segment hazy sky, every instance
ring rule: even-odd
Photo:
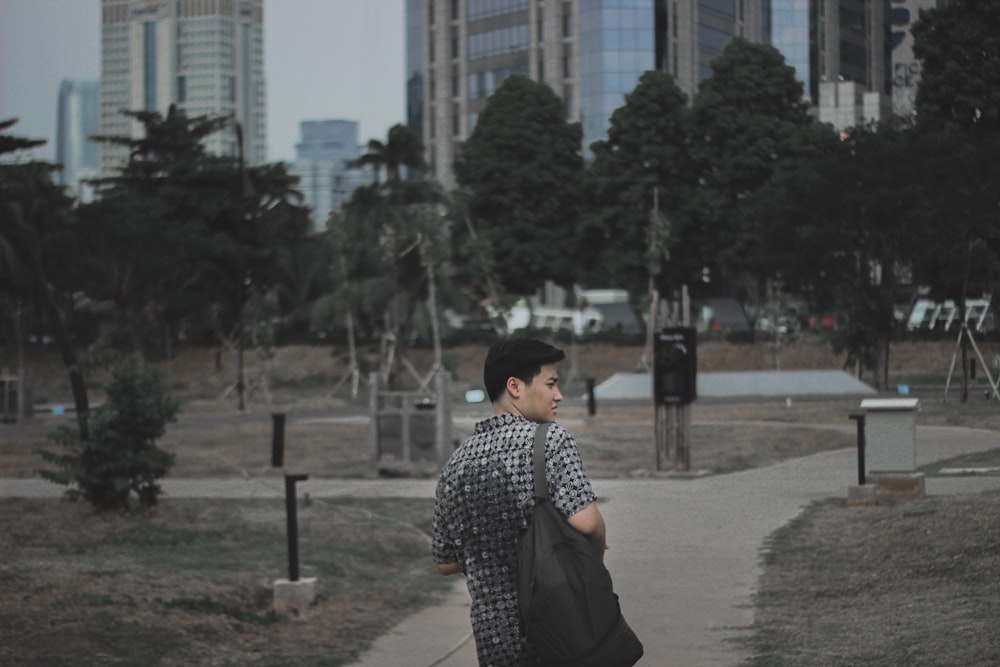
[[[299,135],[298,124],[300,120],[343,119],[359,121],[359,143],[364,144],[371,138],[384,139],[389,126],[405,120],[405,0],[265,0],[265,69],[267,92],[268,161],[291,160]],[[50,140],[35,153],[43,159],[53,159],[58,88],[63,79],[100,79],[100,0],[0,0],[0,119],[19,117],[15,135]]]

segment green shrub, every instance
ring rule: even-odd
[[[107,402],[90,412],[90,439],[82,440],[76,430],[63,425],[50,437],[66,449],[67,453],[59,454],[44,450],[39,453],[44,460],[57,466],[59,471],[43,470],[39,473],[48,481],[71,487],[65,495],[72,500],[82,498],[98,509],[128,509],[132,492],[137,494],[140,505],[146,507],[155,505],[162,488],[155,482],[166,475],[174,462],[174,455],[157,448],[155,441],[164,434],[167,422],[175,421],[179,408],[178,402],[168,395],[158,371],[140,371],[135,360],[130,359],[115,369],[107,389]]]

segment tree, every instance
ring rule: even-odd
[[[277,163],[244,169],[241,156],[237,171],[225,170],[217,173],[216,187],[222,204],[207,221],[208,235],[198,277],[201,284],[211,286],[209,307],[219,335],[238,350],[237,389],[239,410],[243,410],[245,389],[243,355],[248,342],[257,347],[258,334],[270,320],[261,309],[272,297],[272,293],[281,282],[279,260],[283,249],[292,248],[303,240],[310,226],[308,210],[300,205],[301,195],[294,187],[298,178],[288,174],[283,164]]]
[[[916,99],[916,120],[923,134],[949,134],[945,144],[948,157],[955,155],[954,149],[962,146],[963,154],[948,167],[941,163],[939,174],[949,181],[948,186],[935,179],[935,191],[948,202],[941,212],[952,223],[944,228],[935,245],[916,262],[915,271],[924,284],[932,285],[932,294],[939,299],[950,298],[959,304],[959,317],[966,321],[965,300],[968,290],[976,288],[995,293],[998,284],[995,266],[1000,255],[1000,240],[997,233],[997,211],[1000,176],[995,165],[1000,131],[1000,4],[965,0],[955,0],[935,9],[922,10],[913,30],[915,55],[921,62],[921,80]],[[967,337],[962,339],[962,401],[967,400],[968,390]]]
[[[1000,228],[997,211],[1000,169],[995,158],[1000,147],[1000,134],[976,135],[950,126],[943,126],[931,132],[918,131],[917,141],[923,146],[922,157],[933,177],[926,180],[920,214],[927,218],[928,232],[919,248],[912,267],[914,282],[928,288],[930,297],[939,302],[950,300],[959,306],[956,327],[967,321],[966,299],[971,296],[996,294],[1000,283]],[[963,335],[960,340],[962,359],[962,402],[968,401],[969,373],[969,338]]]
[[[937,137],[924,137],[911,131],[883,125],[853,128],[845,140],[823,155],[798,161],[795,171],[783,171],[755,201],[757,215],[766,210],[774,221],[762,237],[771,251],[763,257],[779,268],[776,275],[808,297],[814,305],[833,308],[843,315],[833,341],[836,351],[847,350],[849,358],[874,371],[877,389],[887,390],[890,344],[898,329],[895,312],[906,277],[925,248],[940,247],[928,239],[940,239],[946,219],[940,216],[942,209],[928,197],[927,173],[938,158],[949,154],[948,144]]]
[[[691,266],[685,253],[674,254],[665,262],[667,250],[679,244],[683,204],[690,185],[691,165],[687,143],[687,99],[669,74],[655,70],[645,72],[633,92],[626,96],[624,105],[611,116],[607,139],[595,142],[591,147],[594,157],[584,177],[587,207],[581,222],[582,243],[579,264],[585,269],[580,282],[594,285],[626,288],[634,296],[643,292],[653,275],[672,276],[665,282],[681,283],[692,270],[701,270],[699,265]],[[652,215],[655,207],[661,215]]]
[[[20,250],[21,240],[26,234],[23,217],[19,208],[6,206],[0,214],[0,305],[10,316],[9,322],[10,332],[8,339],[13,341],[16,351],[18,378],[24,378],[23,325],[24,314],[34,302],[34,285],[30,263],[25,261]],[[2,133],[17,124],[15,120],[0,121],[0,154],[9,153],[42,145],[44,141],[11,136]],[[18,391],[17,421],[21,422],[25,416],[24,391]],[[0,183],[1,190],[6,195],[8,174],[1,172],[5,178]]]
[[[744,289],[743,298],[766,292],[761,284],[769,278],[770,266],[760,263],[760,228],[766,221],[746,214],[745,201],[764,186],[773,176],[792,164],[795,158],[812,154],[835,137],[829,127],[817,124],[808,111],[802,85],[779,51],[769,45],[753,44],[741,38],[734,38],[711,63],[712,75],[703,81],[692,104],[692,152],[696,162],[700,186],[696,189],[690,202],[697,226],[702,230],[697,248],[693,248],[712,270],[712,279],[725,291],[735,292]]]
[[[401,359],[405,360],[405,342],[412,337],[417,307],[426,299],[429,252],[433,246],[428,245],[427,209],[442,205],[444,200],[437,186],[430,181],[401,178],[401,168],[423,169],[423,144],[407,127],[397,125],[390,129],[386,142],[371,140],[367,154],[354,162],[354,166],[386,167],[387,179],[370,185],[358,188],[341,210],[328,219],[328,237],[333,252],[328,270],[334,286],[333,293],[318,302],[313,314],[317,326],[326,327],[342,318],[347,332],[352,395],[356,394],[360,372],[356,346],[358,334],[379,339],[379,370],[383,380],[392,386]],[[443,227],[440,216],[432,216],[439,228]]]
[[[274,291],[283,317],[282,328],[297,339],[313,334],[313,311],[317,302],[333,290],[328,269],[332,261],[332,249],[324,235],[313,235],[294,246],[280,249],[276,258]]]
[[[386,180],[391,182],[400,180],[401,168],[423,169],[425,165],[423,157],[423,146],[420,140],[412,130],[403,124],[397,124],[389,129],[386,142],[375,139],[369,140],[366,153],[351,163],[354,168],[372,167],[375,183],[379,182],[382,169],[386,170]]]
[[[515,75],[507,78],[489,99],[454,165],[457,181],[468,192],[468,212],[477,234],[493,250],[493,260],[502,289],[512,294],[530,294],[549,280],[568,287],[575,280],[578,269],[576,228],[579,218],[583,161],[580,149],[582,131],[579,124],[566,122],[564,104],[547,85],[534,82],[523,76]],[[456,225],[452,231],[459,257],[469,236],[464,226]]]
[[[107,392],[107,401],[94,410],[92,417],[92,437],[84,439],[66,427],[61,427],[52,438],[69,450],[65,455],[43,450],[39,453],[45,461],[56,465],[58,470],[40,470],[43,479],[71,488],[65,494],[72,500],[83,498],[99,510],[128,509],[132,492],[137,494],[141,506],[148,507],[156,504],[161,489],[156,481],[166,475],[174,461],[174,455],[158,448],[155,441],[165,433],[165,424],[175,420],[180,405],[165,391],[159,371],[141,371],[134,357],[114,370]]]
[[[84,217],[88,222],[86,243],[91,245],[96,262],[88,271],[95,294],[112,301],[124,313],[136,353],[141,355],[143,341],[159,330],[169,344],[173,336],[168,323],[187,323],[192,329],[206,323],[224,345],[238,349],[237,389],[240,409],[244,408],[243,353],[247,338],[258,331],[256,320],[247,316],[249,304],[264,304],[279,281],[278,257],[305,237],[309,224],[307,211],[299,204],[301,196],[294,188],[297,181],[280,163],[246,168],[242,158],[242,136],[238,123],[235,128],[240,151],[239,158],[207,154],[202,139],[233,124],[229,116],[200,116],[190,118],[172,106],[165,117],[158,112],[126,112],[144,126],[142,137],[98,137],[99,141],[127,146],[131,156],[118,174],[99,183],[103,196]],[[134,249],[145,247],[156,251],[138,255]]]
[[[191,295],[197,301],[207,291],[198,282],[198,268],[209,234],[208,222],[226,203],[225,190],[229,187],[220,171],[235,179],[235,164],[208,155],[201,141],[231,124],[229,116],[201,116],[190,119],[172,105],[166,116],[154,111],[130,111],[124,113],[142,125],[142,136],[97,136],[97,142],[128,147],[129,157],[115,175],[96,181],[101,197],[80,209],[79,245],[86,250],[77,270],[77,280],[94,300],[112,302],[118,330],[124,333],[141,365],[155,340],[167,350]]]
[[[914,54],[921,62],[921,79],[915,103],[918,124],[926,128],[946,124],[959,126],[980,134],[1000,132],[1000,3],[977,0],[952,0],[939,8],[920,11],[920,19],[913,25]]]
[[[56,167],[46,162],[31,162],[22,164],[0,164],[0,276],[6,277],[0,292],[17,304],[16,312],[20,312],[21,306],[28,303],[36,305],[58,345],[73,393],[79,435],[83,440],[88,437],[89,400],[83,372],[67,330],[65,313],[68,309],[53,283],[52,276],[59,273],[59,267],[66,264],[70,255],[53,242],[69,227],[71,201],[53,181],[52,174]],[[45,142],[5,134],[17,120],[0,121],[0,154],[16,152]],[[16,344],[20,346],[20,326],[15,326]]]

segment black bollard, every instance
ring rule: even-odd
[[[272,435],[272,459],[271,466],[277,468],[283,466],[284,444],[285,414],[279,413],[272,413],[273,424]]]
[[[588,407],[588,415],[593,417],[596,413],[596,407],[595,390],[594,386],[595,382],[593,378],[588,377],[586,380]]]
[[[866,481],[865,458],[866,439],[865,432],[865,423],[866,417],[865,413],[850,413],[849,418],[857,421],[858,475],[859,485],[865,485]]]
[[[285,478],[286,504],[287,533],[289,568],[289,582],[299,581],[298,527],[297,522],[297,502],[295,488],[296,482],[308,480],[307,474],[290,475],[286,473]]]

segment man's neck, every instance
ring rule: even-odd
[[[504,400],[500,400],[492,403],[492,416],[500,416],[508,414],[519,416],[524,416],[517,408],[517,406],[510,401]]]

